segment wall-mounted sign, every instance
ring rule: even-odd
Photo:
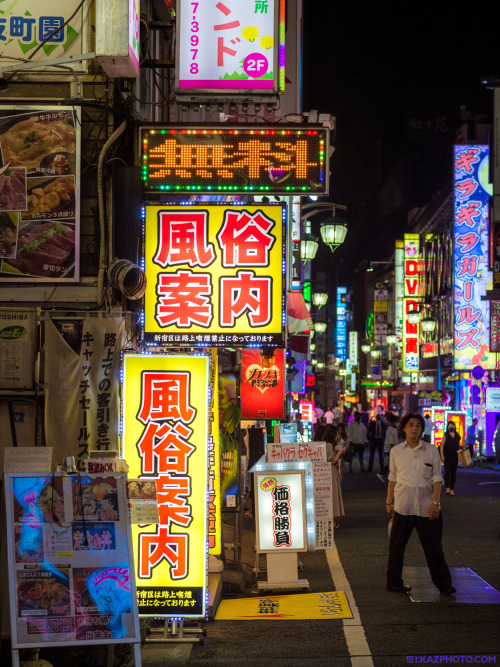
[[[403,325],[403,309],[404,287],[404,242],[400,240],[396,240],[395,245],[395,265],[394,288],[394,332],[396,333],[399,343],[402,339]]]
[[[490,301],[490,352],[500,352],[500,301]]]
[[[488,269],[489,263],[488,237],[489,228],[488,211],[492,188],[489,182],[489,146],[457,145],[454,154],[454,195],[455,199],[454,234],[454,368],[458,370],[469,370],[478,365],[485,369],[493,369],[496,365],[496,355],[490,352],[490,302],[482,299],[487,291],[492,289],[492,272]]]
[[[175,90],[177,101],[213,101],[242,98],[248,101],[258,101],[277,96],[279,92],[284,90],[284,40],[285,0],[267,0],[263,2],[251,0],[235,3],[230,1],[206,0],[196,3],[183,0],[177,3],[178,14],[177,19],[176,85]]]
[[[1,155],[0,180],[0,281],[22,282],[26,281],[75,282],[79,277],[80,128],[80,110],[72,107],[2,107],[0,114],[0,143]]]
[[[171,126],[141,127],[141,166],[144,195],[154,193],[177,193],[237,194],[328,194],[328,167],[329,130],[321,126],[249,125],[225,125]]]
[[[202,617],[205,613],[206,595],[208,423],[210,375],[210,360],[208,356],[178,356],[125,354],[124,361],[123,402],[123,454],[129,465],[129,477],[156,483],[159,523],[142,526],[134,524],[132,528],[139,614],[146,616]]]
[[[265,553],[296,551],[307,551],[305,504],[305,490],[304,471],[290,471],[276,472],[254,472],[255,477],[257,526],[257,543],[259,553]]]
[[[46,0],[42,3],[38,0],[19,0],[7,4],[0,13],[1,39],[2,44],[0,60],[1,65],[11,65],[17,60],[31,59],[35,62],[67,56],[75,57],[87,51],[88,7],[79,0],[66,0],[63,4],[58,0]],[[64,66],[76,71],[87,71],[88,61],[67,62]],[[35,75],[39,78],[39,72]],[[58,69],[53,71],[62,72]]]
[[[285,208],[282,204],[243,207],[213,204],[147,206],[145,222],[145,267],[146,277],[144,337],[146,341],[168,346],[193,345],[208,347],[222,346],[253,347],[283,345],[283,333],[285,318],[284,228]]]
[[[435,445],[436,447],[440,446],[444,433],[446,429],[446,415],[448,408],[442,406],[438,407],[433,406],[431,409],[431,419],[434,423],[434,427],[431,436],[431,443]]]
[[[337,287],[336,296],[336,318],[337,322],[336,327],[336,356],[340,358],[342,361],[346,361],[347,355],[347,327],[346,304],[346,299],[347,287]]]
[[[241,372],[241,411],[243,419],[284,419],[285,383],[285,349],[279,349],[267,350],[246,349],[242,351]]]
[[[500,387],[486,387],[486,412],[493,412],[500,413]]]
[[[419,323],[412,324],[408,320],[408,312],[417,310],[422,302],[423,288],[422,280],[423,268],[423,260],[421,254],[419,234],[405,234],[404,247],[404,288],[403,311],[403,372],[419,371]]]
[[[96,49],[97,60],[109,77],[139,77],[140,10],[140,0],[96,0]]]

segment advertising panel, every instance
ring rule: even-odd
[[[445,430],[446,430],[450,422],[454,423],[456,427],[456,433],[460,435],[462,446],[466,441],[467,432],[466,423],[466,412],[460,411],[447,410],[445,413],[445,421],[446,419]]]
[[[0,389],[19,389],[23,390],[34,389],[35,381],[34,375],[37,331],[36,326],[36,311],[32,309],[15,309],[1,308],[0,313]]]
[[[431,407],[431,418],[434,424],[433,430],[431,434],[431,443],[435,445],[436,447],[440,446],[443,437],[446,429],[446,414],[448,411],[448,409],[444,407]]]
[[[394,324],[395,332],[398,338],[398,342],[401,342],[403,329],[403,310],[404,288],[404,242],[400,240],[396,240],[395,245],[395,266],[394,289]]]
[[[185,125],[142,127],[140,131],[142,160],[141,165],[143,191],[147,195],[151,193],[169,194],[196,193],[233,195],[238,194],[286,195],[327,194],[329,178],[329,130],[323,126],[307,125],[307,130],[296,125],[243,124],[237,125]]]
[[[267,0],[263,2],[248,0],[236,3],[207,0],[203,2],[191,2],[183,0],[177,4],[176,99],[194,101],[198,99],[222,100],[243,94],[246,99],[260,100],[262,96],[277,95],[280,90],[284,90],[284,68],[284,0]]]
[[[211,398],[209,449],[208,490],[208,533],[209,553],[214,556],[221,554],[221,535],[222,531],[221,522],[221,451],[219,433],[219,414],[218,363],[217,350],[212,348],[211,354],[210,388]]]
[[[404,288],[403,311],[403,372],[414,372],[419,370],[419,349],[420,345],[419,334],[419,323],[412,324],[408,320],[408,312],[418,309],[422,301],[423,289],[422,279],[423,267],[423,260],[421,255],[420,240],[419,234],[405,234],[404,245]]]
[[[304,471],[291,471],[275,472],[255,472],[255,479],[257,523],[257,537],[258,551],[262,553],[307,551],[305,508],[305,492]]]
[[[9,473],[6,477],[7,534],[12,638],[12,648],[93,644],[140,642],[140,633],[134,579],[132,575],[132,548],[128,521],[124,475],[109,474],[104,477],[51,474]]]
[[[11,65],[16,61],[29,59],[35,62],[67,56],[76,56],[86,52],[88,3],[83,3],[79,0],[67,0],[63,3],[58,0],[46,0],[42,3],[38,0],[18,0],[7,4],[0,12],[0,21],[2,46],[0,60],[0,65]],[[74,71],[87,71],[87,63],[77,61],[64,64]]]
[[[346,305],[346,299],[347,287],[337,287],[336,300],[336,356],[340,358],[345,363],[347,356],[347,328]]]
[[[493,412],[500,413],[500,387],[486,387],[486,412]]]
[[[285,349],[266,349],[262,350],[250,349],[243,349],[242,353],[241,372],[241,411],[243,419],[284,419],[285,390]]]
[[[80,191],[80,110],[69,107],[8,107],[1,106],[0,115],[0,147],[1,155],[0,180],[0,281],[20,282],[25,279],[31,282],[76,282],[79,278],[79,213]]]
[[[286,209],[282,204],[244,206],[202,203],[189,205],[176,204],[146,207],[145,232],[145,270],[146,276],[144,340],[164,346],[195,345],[207,347],[223,346],[244,347],[279,346],[284,344],[284,325],[286,320],[284,246],[284,221]]]
[[[204,617],[206,600],[207,546],[207,487],[210,360],[208,356],[172,356],[124,354],[123,406],[123,453],[128,463],[130,477],[155,482],[158,502],[159,525],[132,525],[139,615],[146,616]]]
[[[500,301],[490,301],[490,352],[500,352]]]
[[[490,302],[482,299],[487,291],[492,289],[492,273],[489,269],[489,250],[488,246],[489,228],[488,211],[492,188],[489,182],[489,146],[459,145],[454,148],[454,197],[455,201],[454,216],[454,369],[459,370],[469,370],[478,365],[485,369],[494,369],[496,364],[496,355],[490,351]]]

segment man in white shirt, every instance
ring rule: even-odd
[[[411,588],[404,585],[402,579],[403,561],[405,548],[414,527],[416,528],[426,559],[433,582],[442,594],[451,595],[457,591],[452,585],[451,575],[447,565],[442,547],[442,536],[443,524],[439,501],[442,483],[441,462],[437,448],[420,439],[425,423],[421,415],[409,413],[401,420],[401,428],[407,437],[404,442],[392,448],[390,456],[390,469],[386,505],[387,511],[393,518],[390,540],[386,590],[397,592],[408,592]]]
[[[367,431],[365,426],[361,422],[361,414],[357,410],[354,414],[354,420],[349,423],[348,428],[348,437],[351,451],[351,455],[349,465],[350,469],[349,472],[352,473],[352,460],[353,456],[358,455],[360,462],[360,466],[361,472],[367,472],[364,466],[364,459],[363,459],[365,447],[367,440]]]
[[[324,414],[325,422],[328,424],[333,424],[334,422],[334,414],[330,406],[329,406]]]

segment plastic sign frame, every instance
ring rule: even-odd
[[[145,617],[201,618],[205,616],[207,601],[207,572],[208,550],[207,521],[208,501],[207,482],[209,435],[208,430],[210,391],[210,356],[199,354],[189,356],[140,354],[125,353],[123,365],[123,421],[122,452],[128,463],[130,478],[148,479],[156,485],[160,524],[156,525],[132,525],[132,532],[139,615]]]
[[[269,0],[259,3],[252,0],[244,0],[231,7],[217,0],[204,0],[200,2],[181,1],[177,3],[176,42],[175,96],[178,102],[197,103],[227,102],[274,103],[284,90],[285,42],[285,29],[286,9],[285,0]]]
[[[170,125],[144,126],[140,128],[141,175],[145,199],[153,194],[180,194],[185,193],[218,195],[251,194],[274,195],[328,195],[329,175],[329,129],[320,125],[249,124],[231,125],[227,124],[199,125]]]
[[[286,208],[285,204],[248,205],[220,203],[196,204],[186,202],[145,207],[145,270],[147,281],[144,304],[144,339],[147,343],[164,346],[239,347],[283,347],[286,318],[285,263],[285,232]]]

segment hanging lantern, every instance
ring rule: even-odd
[[[379,358],[381,355],[381,350],[377,348],[373,348],[371,351],[371,356],[374,358]]]
[[[392,345],[396,344],[397,342],[397,335],[394,333],[390,333],[386,335],[386,340],[387,344]]]
[[[326,323],[322,322],[317,322],[314,324],[314,328],[317,333],[323,333],[326,331],[327,327]]]
[[[423,332],[432,333],[435,331],[437,323],[435,319],[431,317],[427,316],[420,321]]]
[[[371,345],[369,341],[366,341],[361,344],[361,349],[363,353],[368,354],[371,350]]]
[[[308,233],[303,233],[301,241],[301,260],[305,262],[313,260],[316,255],[318,248],[319,244],[318,237]]]
[[[317,367],[318,370],[324,369],[325,365],[325,363],[323,362],[318,362],[316,367]]]
[[[418,324],[420,320],[420,311],[418,310],[409,310],[407,314],[407,319],[410,324]]]
[[[316,344],[314,343],[310,343],[310,351],[313,352],[314,352],[316,348]]]

